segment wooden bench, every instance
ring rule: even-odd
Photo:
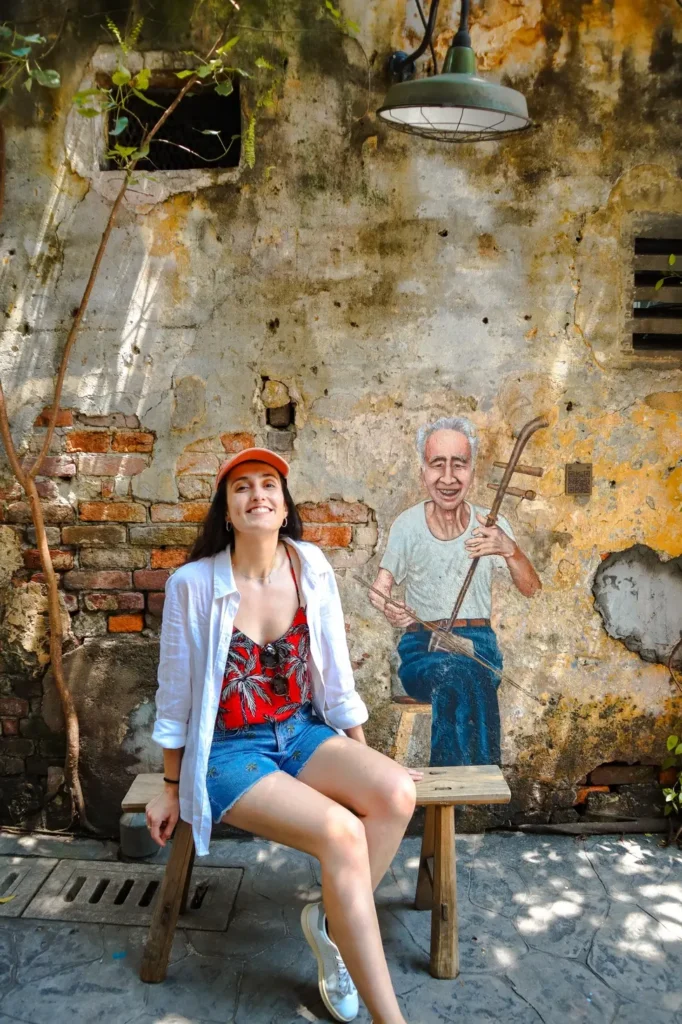
[[[495,766],[464,766],[422,769],[425,777],[417,785],[417,805],[426,807],[425,829],[422,842],[415,903],[417,909],[432,911],[430,973],[436,978],[455,978],[459,972],[458,952],[454,807],[458,805],[507,803],[512,796],[499,768]],[[164,981],[178,916],[185,912],[194,857],[194,846],[191,825],[181,819],[176,827],[162,884],[155,899],[151,922],[143,956],[140,974],[142,981],[153,983]],[[143,812],[148,802],[163,789],[162,775],[158,774],[138,774],[122,802],[123,812]]]

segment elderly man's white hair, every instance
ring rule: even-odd
[[[420,427],[417,433],[416,442],[421,464],[425,465],[425,453],[427,441],[432,434],[440,430],[452,430],[463,434],[468,440],[471,451],[472,465],[475,461],[478,447],[478,438],[475,426],[467,417],[443,417],[432,423]]]

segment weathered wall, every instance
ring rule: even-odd
[[[574,785],[602,761],[660,762],[666,735],[681,711],[665,666],[646,662],[607,633],[593,602],[592,583],[602,557],[639,543],[666,559],[682,554],[681,370],[679,357],[637,358],[624,341],[631,294],[633,235],[658,218],[682,218],[679,174],[682,14],[675,0],[484,0],[474,5],[472,37],[482,67],[525,91],[537,128],[523,139],[479,146],[446,147],[395,134],[377,124],[383,60],[390,49],[414,42],[418,22],[402,0],[347,1],[344,12],[361,23],[357,40],[341,40],[309,4],[255,4],[249,46],[274,47],[289,59],[277,107],[258,123],[258,165],[219,185],[181,192],[157,203],[139,195],[121,212],[71,364],[45,496],[75,647],[121,630],[155,640],[164,578],[181,560],[204,508],[219,455],[253,439],[281,447],[292,460],[292,492],[307,507],[310,535],[331,551],[342,587],[359,687],[372,708],[372,742],[403,757],[424,756],[417,727],[412,744],[400,740],[400,711],[390,703],[391,630],[370,607],[351,567],[371,576],[395,515],[421,497],[413,431],[438,415],[466,413],[483,435],[474,500],[484,504],[492,460],[507,458],[517,427],[543,411],[552,425],[532,442],[527,460],[547,468],[534,503],[505,502],[505,511],[543,578],[543,592],[528,604],[502,579],[496,589],[497,631],[509,674],[548,703],[540,705],[502,684],[504,762],[515,787],[514,821],[574,803]],[[53,368],[109,210],[103,183],[84,176],[67,118],[70,95],[84,76],[99,40],[71,27],[54,57],[65,78],[61,93],[22,99],[9,109],[7,198],[1,238],[3,323],[0,364],[17,440],[29,453],[40,437],[40,414],[50,400]],[[36,805],[61,757],[60,738],[41,717],[44,617],[27,509],[9,483],[0,495],[5,524],[0,542],[15,576],[6,590],[0,703],[4,815],[15,820]],[[284,383],[296,408],[294,429],[267,427],[262,378]],[[590,499],[564,495],[563,466],[574,461],[593,461],[595,485]],[[439,56],[450,38],[457,6],[446,2],[440,18]],[[139,725],[129,689],[120,706],[130,736]],[[172,29],[147,45],[180,49],[175,14]],[[94,736],[104,720],[84,708],[84,732]],[[118,767],[135,771],[134,741]],[[22,614],[29,643],[15,637]]]

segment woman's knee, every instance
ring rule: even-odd
[[[391,817],[407,822],[411,817],[414,811],[416,802],[416,790],[415,783],[405,769],[398,765],[392,765],[392,769],[385,777],[377,787],[373,795],[372,806],[370,813],[383,817]]]
[[[342,856],[346,858],[367,857],[367,844],[364,826],[361,820],[354,814],[338,803],[326,811],[320,833],[320,860],[329,855]]]

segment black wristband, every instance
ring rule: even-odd
[[[175,780],[169,779],[164,776],[163,781],[167,783],[174,784],[179,784],[179,780]]]

